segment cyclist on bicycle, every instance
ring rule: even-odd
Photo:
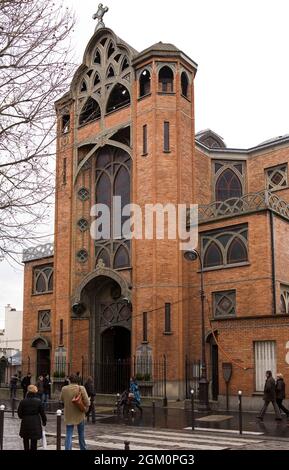
[[[142,407],[140,406],[141,400],[141,398],[139,389],[136,378],[134,377],[133,376],[130,380],[130,386],[129,390],[132,395],[133,393],[133,399],[132,403],[138,408],[141,413],[142,413]]]

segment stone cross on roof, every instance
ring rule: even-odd
[[[98,20],[95,30],[96,31],[101,28],[104,28],[105,26],[104,21],[103,23],[103,18],[104,14],[110,9],[107,7],[103,7],[103,5],[101,2],[98,6],[98,9],[96,13],[94,14],[92,18]]]

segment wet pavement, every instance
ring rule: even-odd
[[[117,425],[122,426],[152,428],[161,429],[182,430],[191,429],[192,423],[192,411],[178,408],[170,408],[156,407],[154,413],[152,407],[143,407],[143,412],[142,416],[137,410],[134,416],[130,416],[126,418],[121,415],[119,416],[114,413],[114,408],[111,406],[96,406],[96,423],[111,426]],[[269,436],[275,438],[289,438],[289,421],[284,414],[281,422],[275,420],[275,416],[272,412],[266,414],[262,423],[256,417],[258,413],[244,412],[242,415],[242,427],[244,434],[260,435]],[[213,411],[209,413],[201,413],[195,410],[194,417],[194,429],[208,431],[216,430],[216,433],[226,432],[235,434],[239,434],[239,415],[237,412]],[[51,423],[56,413],[48,413]],[[6,411],[5,415],[12,418],[11,411]],[[18,414],[15,410],[15,418]],[[9,403],[6,410],[10,408]]]
[[[105,412],[96,415],[96,424],[86,423],[85,428],[85,437],[88,450],[123,450],[125,442],[129,442],[130,450],[178,450],[182,449],[189,450],[283,450],[289,450],[289,443],[288,438],[269,437],[264,435],[253,436],[249,435],[240,436],[229,432],[205,431],[174,430],[169,428],[154,428],[143,426],[138,418],[131,420],[120,420],[110,416],[104,417]],[[7,413],[4,424],[4,450],[23,450],[22,441],[19,437],[20,420],[16,416],[13,418]],[[48,450],[56,450],[56,415],[49,414],[46,430]],[[73,449],[79,449],[77,433],[75,428],[73,439]],[[64,444],[65,427],[62,419],[62,449]],[[43,447],[40,440],[38,444],[40,451]],[[160,415],[164,410],[158,410]]]
[[[142,417],[137,411],[134,417],[126,418],[113,414],[113,409],[108,406],[107,411],[102,407],[102,415],[97,415],[97,421],[101,423],[112,424],[124,424],[137,427],[166,428],[179,430],[183,430],[192,426],[192,417],[191,410],[176,409],[168,408],[155,408],[155,416],[152,409],[144,407]],[[275,415],[271,413],[266,414],[262,423],[256,418],[257,413],[244,412],[242,415],[242,428],[244,432],[255,433],[261,433],[267,436],[278,437],[284,438],[289,437],[289,421],[284,415],[281,422],[275,420]],[[201,428],[213,430],[235,431],[239,432],[239,414],[235,412],[228,412],[224,411],[218,412],[214,411],[209,413],[203,413],[195,412],[195,427],[199,429]]]

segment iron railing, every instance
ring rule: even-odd
[[[198,206],[198,219],[199,223],[203,223],[212,220],[229,217],[246,213],[251,213],[265,209],[269,209],[289,220],[289,204],[274,193],[268,190],[264,190],[259,192],[246,194],[238,198],[231,198],[224,201],[215,201],[209,204]],[[192,225],[194,221],[188,213],[188,226]],[[192,217],[195,215],[192,212]]]
[[[83,357],[77,362],[62,362],[60,367],[59,360],[50,365],[51,375],[52,392],[59,391],[63,385],[65,380],[71,373],[79,375],[79,382],[84,384],[89,376],[93,377],[96,393],[111,394],[121,393],[129,387],[129,383],[132,376],[136,377],[140,390],[142,396],[166,398],[167,374],[167,361],[166,356],[162,356],[156,359],[149,357],[138,357],[134,356],[128,359],[110,360],[99,362],[89,362]],[[22,362],[22,365],[15,368],[8,364],[3,372],[0,387],[4,387],[9,388],[11,376],[16,374],[18,378],[17,388],[21,390],[21,380],[29,371],[32,375],[32,383],[37,382],[37,377],[39,374],[46,375],[50,370],[40,370],[39,364],[28,357],[26,361]]]

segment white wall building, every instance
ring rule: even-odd
[[[4,356],[8,358],[12,356],[18,352],[22,352],[22,330],[23,316],[23,312],[14,308],[9,304],[5,308],[5,312],[4,329],[0,331],[0,356]]]

